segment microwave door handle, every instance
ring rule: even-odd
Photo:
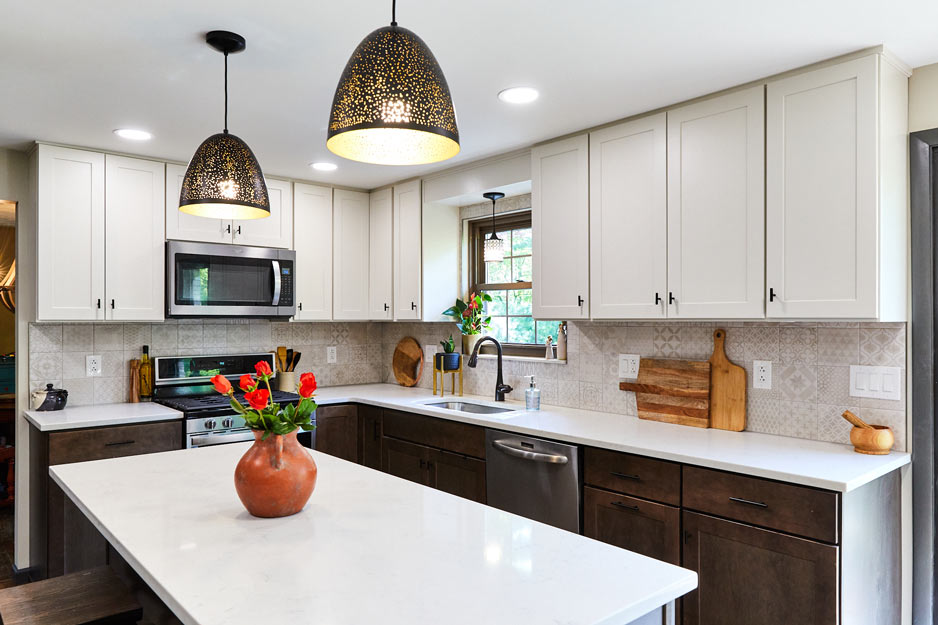
[[[272,260],[272,267],[274,278],[274,289],[272,302],[272,306],[278,306],[279,304],[281,292],[281,273],[279,260]]]

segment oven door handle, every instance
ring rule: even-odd
[[[208,446],[220,444],[253,441],[255,437],[251,430],[246,432],[242,432],[226,434],[213,434],[190,436],[190,445],[193,447]]]
[[[271,260],[274,280],[274,289],[272,302],[271,306],[278,306],[279,304],[281,293],[281,272],[279,260]]]

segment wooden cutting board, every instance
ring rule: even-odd
[[[641,359],[638,377],[635,382],[620,382],[620,390],[636,392],[638,416],[643,419],[704,428],[709,427],[710,403],[710,363],[705,361],[670,360],[658,359]]]
[[[710,397],[710,425],[714,428],[741,432],[746,427],[746,396],[747,378],[745,370],[728,359],[725,353],[726,330],[718,329],[714,333],[714,351],[709,361],[711,366]]]
[[[423,350],[415,338],[405,336],[397,345],[392,358],[392,370],[397,381],[401,386],[412,387],[416,385],[421,377],[423,369]]]

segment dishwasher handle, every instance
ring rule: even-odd
[[[509,455],[520,458],[534,461],[555,464],[567,464],[569,460],[568,456],[557,454],[548,454],[526,450],[511,445],[504,440],[494,440],[492,443],[493,447]]]

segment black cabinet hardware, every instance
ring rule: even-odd
[[[115,308],[115,300],[113,299],[112,298],[110,306],[113,311]]]
[[[231,224],[228,224],[226,227],[226,232],[227,234],[231,234]]]
[[[240,224],[237,228],[237,234],[240,235],[241,235],[241,228]]]
[[[389,305],[386,303],[384,303],[384,310],[385,312],[389,310]]]
[[[416,304],[413,302],[412,301],[411,308],[412,310],[416,310]]]
[[[584,303],[584,298],[583,300],[582,296],[578,295],[578,299],[577,297],[578,302],[578,306],[582,307]]]
[[[610,472],[611,475],[615,477],[637,481],[641,481],[640,476],[633,474],[627,474],[616,472]]]
[[[298,305],[298,310],[302,312],[303,306],[302,302],[299,302]]]
[[[675,303],[675,299],[673,295],[673,292],[669,292],[669,305],[673,305]]]
[[[655,295],[655,305],[659,305],[662,301],[658,292],[656,292]]]
[[[729,497],[729,500],[734,502],[761,508],[766,508],[768,507],[767,503],[755,501],[734,497]]]
[[[775,291],[774,293],[774,288],[770,288],[769,291],[769,301],[771,302],[775,300],[776,296]]]
[[[99,297],[97,300],[97,309],[101,309],[102,301]]]
[[[128,440],[124,441],[112,442],[105,443],[105,446],[108,447],[121,446],[134,444],[136,440]]]
[[[638,505],[632,505],[617,501],[612,501],[611,505],[624,509],[636,512],[640,511]]]

